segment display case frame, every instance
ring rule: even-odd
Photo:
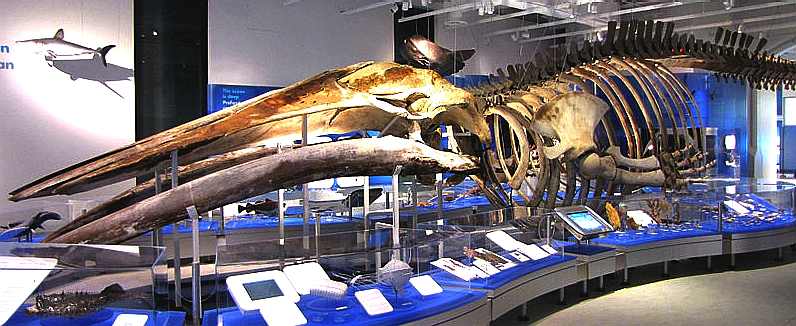
[[[5,274],[6,281],[17,283],[12,288],[21,289],[20,285],[33,283],[33,287],[26,289],[32,292],[9,320],[7,324],[24,325],[55,324],[108,324],[129,318],[137,320],[143,325],[182,325],[185,318],[185,313],[168,311],[168,273],[162,247],[143,247],[124,245],[43,244],[33,243],[0,242],[0,258],[3,262],[0,272]],[[11,293],[18,292],[7,287],[6,299],[11,299]],[[15,309],[7,304],[4,309]],[[29,313],[33,310],[43,311],[38,313]]]
[[[306,251],[301,247],[302,237],[287,238],[283,241],[273,240],[230,244],[219,247],[216,259],[216,279],[217,293],[226,293],[224,282],[229,277],[253,272],[283,270],[290,277],[289,267],[307,263],[319,263],[333,280],[347,280],[348,289],[343,299],[345,309],[325,312],[319,306],[330,302],[314,294],[302,295],[298,305],[310,324],[324,324],[340,322],[362,324],[396,323],[421,324],[454,323],[469,324],[475,321],[484,324],[488,323],[489,310],[487,298],[482,292],[471,290],[467,284],[452,286],[439,283],[443,290],[442,294],[420,295],[416,287],[404,283],[403,294],[393,297],[394,291],[384,287],[384,281],[378,281],[382,274],[375,266],[385,266],[392,262],[389,257],[399,257],[410,265],[412,277],[428,275],[435,279],[439,273],[446,273],[430,263],[442,257],[453,257],[469,244],[469,234],[443,231],[400,229],[400,242],[396,245],[392,242],[392,227],[381,227],[376,229],[322,235],[318,240],[311,236],[311,250]],[[216,310],[206,310],[203,325],[216,325],[221,319],[226,324],[245,323],[265,323],[259,316],[243,313],[238,310],[228,296],[219,295]],[[381,315],[368,316],[352,293],[374,288],[380,289],[395,311]],[[403,303],[403,295],[411,304],[405,307]],[[377,280],[373,284],[374,274]]]

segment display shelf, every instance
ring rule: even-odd
[[[228,244],[219,247],[216,256],[217,293],[222,293],[215,309],[204,312],[204,325],[251,325],[266,324],[259,311],[242,308],[234,286],[226,284],[233,277],[252,277],[260,272],[270,271],[292,277],[296,266],[307,263],[317,263],[332,280],[347,284],[343,298],[333,299],[320,297],[313,291],[302,293],[297,298],[297,307],[309,324],[320,325],[340,324],[357,325],[458,323],[464,325],[473,323],[486,324],[490,320],[488,302],[485,294],[465,286],[452,287],[438,282],[439,273],[431,263],[443,257],[458,257],[469,244],[469,234],[440,231],[400,229],[398,244],[393,243],[393,229],[386,228],[373,230],[328,234],[308,238],[306,244],[302,237],[293,237],[282,240],[273,240]],[[443,292],[422,296],[411,283],[403,283],[401,295],[397,295],[384,274],[377,270],[391,264],[396,259],[406,262],[408,268],[406,277],[430,276],[441,288]],[[353,293],[376,288],[393,307],[393,311],[381,314],[369,315]],[[301,283],[314,284],[302,276]]]
[[[278,227],[278,217],[261,214],[247,214],[225,221],[224,229],[228,231],[256,229],[274,229]],[[321,225],[331,225],[347,223],[351,223],[352,219],[348,217],[334,216],[325,216],[320,217]],[[199,226],[199,232],[219,232],[219,222],[215,221],[201,220]],[[285,227],[294,227],[303,225],[303,217],[285,217],[284,222]],[[189,222],[179,224],[178,228],[178,232],[184,234],[191,233],[191,226]],[[171,234],[173,229],[173,225],[167,225],[161,229],[163,234]],[[315,225],[315,217],[310,217],[309,223]]]
[[[470,287],[474,289],[495,290],[499,289],[519,279],[528,274],[534,273],[548,268],[554,266],[566,263],[577,258],[571,255],[555,254],[535,261],[517,262],[517,266],[502,271],[488,278],[468,281],[464,281],[444,271],[440,271],[435,276],[441,284],[445,284],[451,286]],[[509,258],[507,254],[503,256]]]
[[[452,286],[465,286],[486,292],[492,307],[491,316],[493,320],[534,298],[577,282],[582,279],[578,274],[578,262],[575,256],[560,251],[539,259],[520,262],[513,258],[487,235],[497,232],[503,232],[523,244],[541,246],[546,244],[560,242],[553,239],[552,225],[556,215],[551,211],[544,209],[533,209],[525,207],[514,207],[506,209],[483,212],[461,217],[447,218],[419,224],[419,227],[441,230],[453,230],[470,234],[470,240],[473,246],[488,249],[514,262],[516,266],[505,269],[494,275],[481,279],[476,279],[465,282],[446,271],[437,271],[440,283]],[[469,264],[468,258],[462,258],[462,263]]]
[[[750,211],[750,214],[738,214],[732,211],[726,212],[723,219],[722,232],[725,234],[734,234],[751,233],[782,229],[792,228],[796,227],[796,218],[791,210],[787,210],[779,208],[760,196],[753,194],[742,194],[729,197],[733,200],[747,204]],[[718,213],[714,212],[709,212],[712,220],[706,223],[715,225]]]
[[[147,315],[148,325],[181,325],[185,315],[181,313],[159,312],[157,308],[165,305],[165,298],[156,295],[166,289],[167,276],[162,247],[149,247],[102,245],[79,245],[19,243],[0,243],[0,275],[5,281],[0,284],[4,294],[2,309],[0,313],[0,323],[9,318],[8,325],[111,325],[119,315],[126,314]]]
[[[686,224],[672,227],[665,226],[661,226],[650,229],[634,230],[612,232],[601,238],[592,239],[591,242],[600,245],[616,247],[629,247],[645,245],[673,240],[714,235],[719,234],[715,230],[702,228],[687,222]]]
[[[396,300],[394,291],[388,286],[377,286],[394,308],[394,312],[370,317],[356,300],[351,292],[338,302],[311,295],[303,295],[298,305],[307,319],[309,325],[395,325],[416,322],[420,324],[435,324],[432,320],[442,322],[453,322],[460,318],[466,318],[462,322],[473,325],[489,323],[487,319],[479,324],[478,319],[484,320],[486,316],[476,316],[467,314],[487,304],[485,293],[466,289],[446,288],[444,292],[424,297],[417,292],[411,285],[404,286],[404,293]],[[218,319],[223,320],[223,325],[266,325],[259,313],[242,314],[237,307],[229,307],[217,311],[213,310],[205,312],[203,325],[221,325]],[[363,287],[356,290],[364,290],[372,287]],[[436,275],[431,276],[436,279]]]

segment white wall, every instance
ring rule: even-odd
[[[120,74],[133,73],[132,0],[37,1],[19,0],[3,0],[3,17],[0,21],[0,45],[10,46],[10,53],[0,53],[0,62],[13,62],[14,70],[0,70],[0,190],[4,195],[21,185],[57,170],[133,141],[134,137],[134,83],[132,79],[106,82],[118,95],[96,81],[83,79],[72,80],[69,75],[56,68],[61,67],[83,77],[97,79],[111,77],[108,73]],[[112,70],[98,70],[100,66],[92,65],[92,56],[72,58],[85,61],[63,61],[54,67],[49,66],[42,54],[33,53],[32,48],[14,43],[19,40],[52,37],[60,27],[65,30],[65,40],[93,48],[115,43],[107,58]],[[36,210],[43,208],[65,211],[65,197],[10,203],[3,195],[0,199],[0,223],[29,217]],[[105,197],[117,193],[125,185],[115,185],[77,198],[90,198]]]
[[[221,84],[285,86],[328,69],[368,60],[393,60],[393,24],[392,15],[386,7],[348,16],[342,15],[338,12],[349,8],[350,1],[308,0],[287,6],[283,5],[284,1],[268,0],[209,0],[209,83]]]
[[[754,169],[755,167],[754,176],[758,178],[772,179],[776,178],[776,166],[778,162],[779,154],[776,143],[777,133],[777,112],[776,93],[772,91],[753,90],[753,100],[756,101],[755,105],[757,121],[756,129],[757,131],[757,144]]]

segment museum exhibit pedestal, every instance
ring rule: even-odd
[[[782,256],[782,249],[790,245],[796,244],[796,226],[787,227],[757,232],[737,233],[729,233],[724,235],[723,250],[723,254],[730,254],[730,266],[735,268],[735,254],[775,249],[779,250],[777,256],[780,260]]]
[[[623,271],[623,283],[629,282],[628,268],[657,263],[663,263],[663,275],[668,277],[668,262],[674,260],[698,257],[708,257],[722,254],[722,236],[706,231],[704,235],[696,235],[666,239],[648,239],[644,241],[611,241],[606,238],[596,239],[592,241],[602,246],[614,247],[618,252],[616,259],[616,271]]]
[[[485,292],[490,304],[491,320],[495,320],[502,315],[518,306],[522,305],[535,298],[579,281],[577,261],[575,256],[556,254],[539,260],[520,263],[516,266],[501,272],[486,279],[480,279],[464,282],[449,274],[442,275],[439,279],[440,284],[452,286],[465,286],[469,284],[471,289]]]
[[[591,279],[597,278],[599,283],[598,290],[604,290],[604,276],[616,272],[616,262],[617,252],[615,248],[584,244],[574,244],[561,247],[566,254],[576,256],[578,263],[578,276],[581,280],[581,295],[587,296],[589,291],[588,284]]]

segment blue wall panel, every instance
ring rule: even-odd
[[[213,113],[230,106],[237,104],[265,93],[269,91],[281,88],[282,87],[266,86],[251,86],[237,85],[215,84],[208,84],[208,102],[207,114]]]
[[[718,129],[719,152],[717,158],[717,167],[720,175],[732,175],[732,169],[724,164],[728,157],[723,152],[723,140],[725,135],[736,134],[736,151],[740,157],[741,175],[745,177],[748,165],[748,147],[749,131],[747,126],[749,118],[747,112],[747,92],[745,84],[730,82],[718,81],[711,74],[705,73],[679,74],[680,79],[685,81],[695,98],[702,111],[702,119],[708,127],[714,127]]]

